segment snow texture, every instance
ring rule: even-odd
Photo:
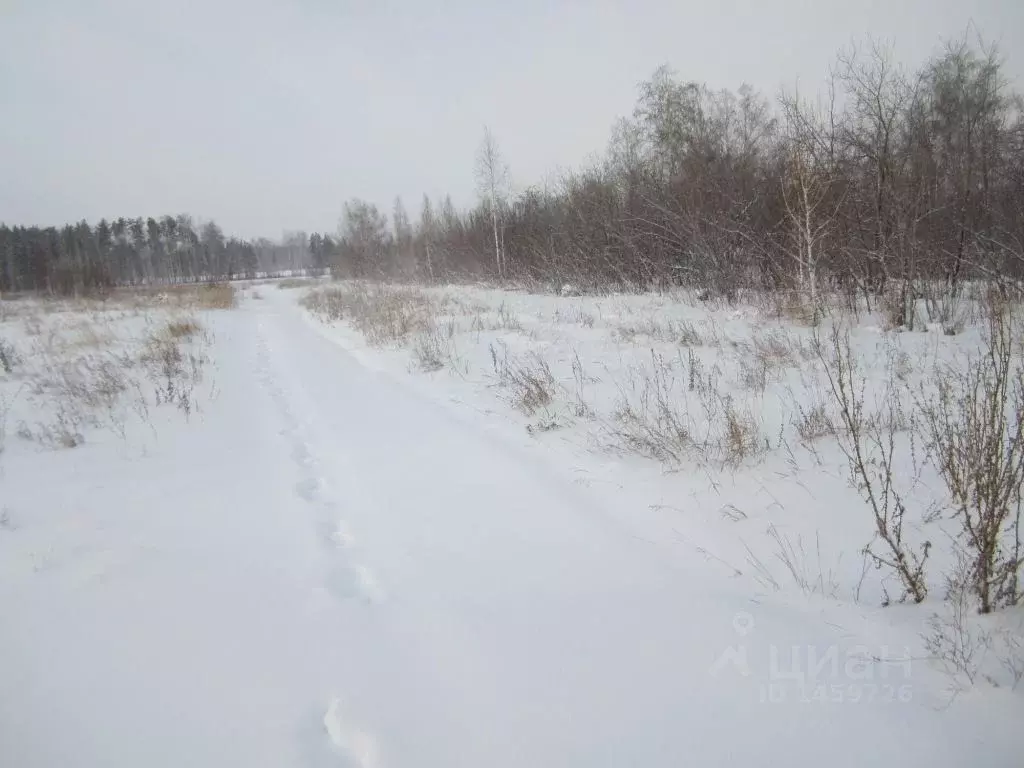
[[[537,296],[464,288],[457,294],[484,317],[516,317],[524,331],[459,329],[453,336],[458,364],[432,374],[413,373],[404,348],[372,349],[343,324],[324,324],[297,305],[299,293],[259,285],[237,310],[198,314],[210,337],[209,364],[187,420],[172,407],[153,407],[146,422],[122,413],[114,430],[87,425],[77,448],[50,448],[16,434],[46,407],[14,373],[2,380],[5,439],[0,461],[0,666],[0,764],[7,766],[346,766],[351,768],[724,765],[859,766],[867,762],[900,766],[1021,765],[1021,696],[1005,687],[975,687],[950,700],[949,676],[923,658],[924,606],[880,608],[881,578],[873,573],[854,598],[871,521],[843,475],[835,451],[823,445],[820,465],[808,451],[779,452],[727,471],[664,465],[608,448],[604,418],[629,391],[627,372],[668,347],[621,329],[650,317],[714,324],[727,341],[699,352],[711,356],[765,328],[762,318],[677,306],[657,297]],[[572,359],[581,359],[592,418],[569,418],[575,398],[566,394],[530,418],[511,410],[493,374],[490,345],[501,341],[516,355],[544,349],[557,381],[573,391]],[[8,315],[0,327],[5,338],[26,351],[33,338],[70,333],[70,308],[32,335],[27,314]],[[808,579],[796,585],[775,557],[768,526],[807,549]],[[787,427],[782,383],[798,373],[783,371],[757,406],[766,435]],[[121,345],[156,321],[157,309],[105,319]],[[977,336],[907,338],[916,357],[935,345],[977,344]],[[881,333],[862,328],[858,340],[887,359]]]

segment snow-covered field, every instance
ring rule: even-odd
[[[933,614],[948,624],[944,579],[953,567],[955,524],[934,512],[944,500],[941,479],[907,459],[897,473],[909,499],[907,539],[931,542],[926,601],[899,604],[900,584],[861,555],[874,536],[873,517],[850,482],[819,353],[829,334],[750,306],[735,309],[660,295],[561,297],[470,287],[331,290],[294,282],[245,286],[238,308],[217,310],[180,296],[92,305],[4,301],[0,335],[12,364],[0,377],[0,765],[497,766],[861,765],[869,759],[907,765],[1021,765],[1024,682],[1015,688],[1022,617],[1018,608],[966,621],[979,649],[974,683],[932,657],[926,643]],[[980,329],[971,323],[958,335],[885,332],[877,318],[861,316],[850,337],[871,404],[891,385],[908,398],[926,390],[937,363],[958,364],[981,348]]]

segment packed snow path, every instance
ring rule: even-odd
[[[945,701],[890,649],[889,663],[862,661],[880,650],[850,629],[828,625],[812,611],[754,598],[748,590],[632,535],[598,495],[553,471],[536,452],[474,422],[472,413],[426,399],[395,378],[370,370],[324,335],[279,291],[265,291],[266,298],[216,316],[217,397],[192,424],[160,435],[159,451],[102,465],[83,450],[52,455],[52,482],[28,481],[25,468],[12,461],[3,475],[13,509],[52,509],[60,539],[28,572],[14,569],[0,582],[4,627],[0,636],[0,764],[14,766],[333,766],[398,768],[741,765],[960,765],[984,755],[983,764],[1007,765],[1020,736],[993,711],[983,738],[967,718],[939,710]],[[791,669],[797,664],[836,653],[839,675],[826,662],[802,684],[773,670],[772,654],[783,654],[782,671]]]

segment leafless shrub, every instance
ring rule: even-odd
[[[4,392],[0,391],[0,453],[2,453],[5,447],[7,431],[7,422],[8,416],[11,406],[11,402]]]
[[[810,301],[804,293],[799,291],[774,291],[761,294],[765,309],[772,318],[788,320],[802,326],[815,327],[819,324],[822,318],[822,307]]]
[[[799,366],[801,362],[814,360],[816,356],[812,345],[807,343],[800,336],[782,329],[777,329],[764,332],[754,332],[751,339],[751,343],[754,354],[765,360],[770,367],[777,369]]]
[[[478,340],[480,333],[487,329],[487,326],[481,313],[472,315],[469,327],[469,331],[477,334]]]
[[[767,534],[774,543],[774,559],[781,565],[792,581],[806,595],[818,594],[829,599],[835,599],[840,589],[837,575],[834,569],[825,567],[823,563],[819,536],[815,534],[815,547],[816,567],[812,567],[809,563],[810,558],[801,536],[797,536],[795,542],[782,532],[773,524],[769,524]],[[762,587],[780,591],[782,587],[781,580],[776,577],[773,570],[747,546],[747,563],[751,566],[754,578]]]
[[[615,330],[616,335],[622,340],[628,342],[636,341],[636,337],[642,334],[651,335],[645,331],[649,331],[651,326],[650,323],[645,327],[638,323],[630,323],[626,324],[620,324]]]
[[[195,386],[202,381],[204,365],[209,361],[203,346],[196,347],[183,343],[183,336],[172,334],[169,329],[175,324],[171,323],[163,329],[153,334],[146,340],[140,360],[153,387],[156,404],[172,404],[189,417],[197,405],[194,393]]]
[[[593,328],[597,318],[594,314],[586,311],[579,305],[572,305],[567,308],[563,307],[557,308],[554,313],[553,320],[556,323],[569,323],[578,324],[587,328]]]
[[[701,393],[703,398],[705,391],[709,391],[714,388],[711,375],[706,372],[703,360],[691,349],[687,350],[688,390],[692,392],[697,391]]]
[[[770,376],[774,369],[769,359],[758,355],[753,356],[741,355],[738,360],[739,370],[739,382],[743,387],[763,394],[768,386]]]
[[[585,373],[583,364],[579,356],[578,351],[574,350],[573,355],[572,369],[575,386],[574,399],[572,406],[573,415],[579,418],[593,418],[595,414],[594,410],[588,403],[585,396],[585,391],[588,384],[596,383],[600,380],[590,377]]]
[[[588,329],[594,327],[596,319],[592,313],[588,313],[581,310],[578,315],[578,320],[579,324]]]
[[[188,415],[195,409],[194,386],[200,379],[210,338],[192,315],[158,312],[145,318],[149,329],[143,337],[115,334],[112,322],[120,316],[111,311],[84,319],[75,315],[54,318],[32,341],[32,353],[24,367],[24,393],[31,400],[35,417],[19,423],[18,435],[53,448],[81,446],[89,428],[108,429],[124,439],[129,417],[134,413],[144,423],[148,423],[150,403],[172,402]],[[150,390],[147,379],[154,385]]]
[[[887,331],[914,330],[918,324],[918,320],[915,299],[916,295],[910,282],[906,280],[889,286],[879,299],[879,308],[882,313],[882,328]]]
[[[420,371],[429,372],[439,370],[446,367],[463,376],[467,371],[456,351],[454,338],[457,328],[455,321],[451,319],[439,326],[434,326],[418,334],[411,344],[411,351],[415,365]]]
[[[810,443],[821,438],[835,435],[835,427],[825,405],[821,403],[812,404],[809,408],[798,403],[796,407],[796,416],[794,422],[798,435],[803,443]]]
[[[0,368],[5,373],[9,375],[13,373],[15,368],[20,364],[21,360],[20,355],[12,343],[0,338]]]
[[[1024,645],[1019,626],[1015,632],[1008,627],[987,627],[982,618],[973,616],[969,573],[971,563],[963,562],[960,573],[950,579],[950,590],[942,612],[933,614],[928,621],[928,631],[922,635],[928,654],[950,677],[955,692],[983,680],[994,686],[1005,685],[1014,691],[1024,678]]]
[[[84,423],[99,425],[104,419],[114,422],[119,420],[117,405],[119,399],[129,388],[128,377],[122,361],[114,355],[92,353],[85,355],[62,357],[44,357],[29,376],[29,387],[32,394],[43,397],[60,416],[58,426],[73,424],[75,428]]]
[[[834,326],[827,344],[819,339],[815,342],[842,428],[837,434],[839,444],[847,460],[851,482],[872,511],[876,530],[875,538],[864,550],[876,566],[889,569],[896,573],[904,589],[903,599],[909,597],[918,603],[924,600],[927,590],[924,571],[931,545],[927,540],[916,548],[904,538],[904,524],[907,512],[904,492],[897,486],[896,453],[897,413],[900,407],[891,389],[887,390],[883,411],[889,417],[873,418],[865,411],[863,380],[858,376],[855,356],[851,348],[849,333]],[[911,430],[911,451],[913,455],[913,434]]]
[[[906,350],[902,349],[895,345],[890,345],[887,350],[887,359],[886,370],[891,379],[895,379],[904,385],[908,383],[914,370],[914,365],[912,357]]]
[[[351,307],[354,302],[352,296],[357,289],[353,286],[348,289],[343,288],[341,284],[330,288],[324,288],[309,292],[298,302],[315,315],[319,316],[323,321],[333,321],[344,320],[351,312]]]
[[[490,350],[494,372],[500,385],[509,391],[512,405],[527,415],[533,415],[537,410],[548,407],[553,402],[556,391],[556,382],[546,361],[535,353],[529,360],[522,360],[509,355],[507,348],[503,344],[501,355],[492,343]]]
[[[941,324],[944,335],[952,336],[961,333],[968,319],[969,309],[964,298],[963,291],[955,290],[946,282],[920,281],[917,291],[924,297],[928,321]]]
[[[814,350],[798,336],[782,331],[770,331],[766,333],[754,333],[750,342],[733,342],[739,369],[739,383],[742,387],[763,393],[770,382],[780,380],[782,372],[785,368],[799,367],[804,360],[813,359]]]
[[[523,332],[523,326],[519,318],[503,300],[498,309],[498,321],[493,330],[503,330]]]
[[[41,319],[38,315],[34,314],[27,316],[24,320],[25,335],[31,337],[39,336],[42,334],[43,326]]]
[[[64,384],[66,393],[91,410],[103,410],[109,412],[113,410],[119,397],[130,388],[123,367],[123,363],[115,357],[107,356],[96,360],[89,358],[83,359],[78,370],[82,378],[65,379]]]
[[[433,326],[439,307],[426,293],[413,288],[380,284],[369,284],[353,281],[340,283],[331,287],[312,291],[302,300],[302,304],[315,313],[328,320],[343,320],[350,323],[363,334],[369,344],[380,345],[403,341],[413,334],[429,331]]]
[[[1016,690],[1024,678],[1024,640],[1019,626],[1016,631],[1006,628],[999,632],[997,636],[997,643],[1003,646],[995,651],[1000,664],[1010,679],[1011,689]]]
[[[684,321],[669,321],[661,322],[651,317],[646,317],[636,322],[620,324],[616,329],[616,333],[622,340],[632,342],[639,336],[646,337],[653,340],[677,344],[681,346],[700,346],[704,344],[704,338],[698,329],[691,323]]]
[[[455,293],[453,293],[446,298],[450,306],[450,311],[454,314],[469,316],[478,316],[488,311],[488,307],[477,301],[470,300]]]
[[[445,365],[446,349],[441,338],[433,331],[427,331],[416,336],[411,348],[414,361],[419,370],[426,372],[430,372],[442,369]]]
[[[766,444],[762,437],[760,421],[748,407],[740,406],[732,396],[719,391],[720,370],[716,367],[709,373],[700,357],[690,349],[684,362],[681,354],[672,359],[651,351],[650,364],[630,367],[626,384],[619,384],[620,395],[614,416],[613,435],[619,443],[640,454],[670,464],[679,464],[688,458],[703,462],[720,462],[726,466],[736,466],[750,457],[761,453]],[[694,398],[699,409],[692,407]]]
[[[200,324],[194,318],[186,317],[169,321],[165,327],[165,331],[168,336],[173,339],[177,339],[190,338],[200,332],[202,328]]]
[[[62,338],[62,343],[69,347],[100,349],[109,346],[116,338],[109,328],[96,328],[100,321],[95,317],[90,317],[72,320],[64,326],[64,330],[74,333],[69,336],[65,333]]]
[[[231,309],[238,305],[235,287],[229,282],[202,284],[198,289],[197,293],[198,307],[205,309]]]
[[[973,358],[964,370],[950,367],[937,371],[936,393],[923,395],[920,406],[955,517],[961,525],[963,541],[970,555],[969,583],[980,604],[982,614],[999,607],[1016,604],[1020,598],[1019,574],[1022,563],[1021,534],[1021,507],[1024,482],[1024,369],[1019,360],[1019,342],[1015,342],[1016,324],[1011,314],[995,309],[990,313],[984,355]]]
[[[724,433],[721,446],[723,462],[729,466],[738,466],[746,459],[760,452],[765,446],[762,439],[760,423],[750,410],[738,408],[732,398],[726,398],[723,403]]]
[[[51,449],[62,448],[73,448],[82,445],[85,441],[84,435],[80,430],[81,422],[78,415],[61,407],[57,411],[53,418],[47,421],[38,421],[34,429],[24,422],[19,425],[18,433],[21,438],[35,441],[41,445]]]
[[[84,442],[84,426],[108,427],[123,435],[124,415],[119,406],[120,399],[131,388],[131,380],[121,359],[103,350],[90,350],[83,354],[76,345],[64,346],[51,343],[34,354],[32,369],[26,373],[27,394],[35,399],[38,416],[33,427],[22,421],[18,430],[19,436],[37,441],[49,447],[74,447]]]
[[[620,389],[620,399],[615,415],[615,436],[628,448],[642,455],[664,462],[678,464],[695,448],[692,421],[685,409],[680,407],[674,392],[676,388],[676,374],[673,364],[651,350],[651,368],[638,371],[630,383],[633,395]],[[693,367],[690,371],[692,385]]]
[[[534,423],[526,425],[526,431],[532,435],[537,433],[548,432],[558,429],[564,426],[564,422],[554,413],[546,412]]]
[[[698,329],[691,323],[684,321],[678,321],[670,326],[670,334],[673,342],[683,346],[699,346],[705,343],[705,340]]]

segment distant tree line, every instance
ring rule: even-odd
[[[891,50],[876,44],[842,51],[830,69],[825,95],[811,100],[795,91],[783,91],[774,104],[747,85],[734,92],[679,79],[664,66],[640,86],[633,115],[616,123],[605,157],[552,183],[513,193],[495,138],[487,131],[477,157],[478,205],[458,211],[449,196],[435,202],[425,196],[415,223],[398,198],[389,214],[358,198],[345,203],[336,235],[294,233],[279,243],[228,238],[213,221],[198,226],[187,216],[106,220],[49,228],[0,226],[0,290],[88,291],[119,284],[210,279],[331,266],[338,276],[441,281],[474,278],[572,282],[581,286],[682,284],[731,298],[741,288],[794,292],[813,303],[822,291],[843,290],[852,298],[896,297],[895,313],[907,313],[921,291],[939,285],[954,296],[965,281],[981,279],[1014,284],[1024,276],[1024,100],[1009,87],[998,51],[964,36],[912,73],[895,64]]]
[[[811,101],[796,91],[783,91],[774,105],[747,85],[733,92],[679,80],[664,66],[640,86],[634,114],[616,124],[605,158],[585,169],[564,175],[557,183],[512,194],[494,139],[487,133],[478,156],[479,205],[459,212],[448,197],[438,204],[425,197],[415,227],[398,199],[389,219],[371,203],[354,199],[343,208],[333,266],[340,275],[442,280],[475,277],[572,281],[584,285],[682,283],[730,297],[740,287],[795,291],[813,301],[823,289],[841,287],[856,296],[898,295],[908,307],[920,285],[938,282],[954,292],[968,279],[1016,280],[1024,276],[1024,114],[1021,97],[1009,88],[997,50],[963,37],[912,73],[895,64],[890,50],[877,44],[843,51],[830,69],[826,94]]]
[[[317,252],[310,251],[311,240],[303,233],[287,234],[279,244],[265,239],[248,241],[226,236],[218,225],[211,221],[198,226],[186,214],[173,217],[100,220],[94,227],[85,221],[59,228],[17,227],[0,226],[0,292],[39,291],[67,294],[93,293],[119,285],[223,279],[324,267],[334,254],[320,239]]]

